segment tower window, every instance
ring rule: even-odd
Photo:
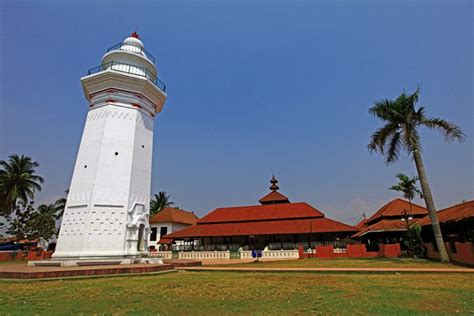
[[[84,168],[87,168],[87,165],[84,165]]]
[[[119,153],[117,152],[115,152],[115,156],[118,156]]]

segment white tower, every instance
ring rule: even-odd
[[[121,43],[109,49],[102,58],[101,65],[90,70],[87,76],[81,78],[84,94],[90,104],[70,187],[54,259],[86,259],[95,260],[107,258],[126,263],[147,253],[147,243],[149,231],[149,205],[151,184],[152,153],[154,116],[161,111],[166,99],[165,86],[157,77],[154,57],[146,51],[138,35],[135,32]]]

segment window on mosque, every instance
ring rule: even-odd
[[[156,227],[152,227],[151,230],[150,237],[150,241],[156,241],[157,239],[157,229]]]
[[[167,233],[167,228],[169,227],[161,227],[160,230],[160,237],[166,235]]]

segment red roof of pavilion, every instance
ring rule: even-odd
[[[397,231],[405,231],[406,229],[406,222],[401,220],[402,219],[383,219],[373,224],[364,227],[360,227],[360,231],[352,236],[352,238],[358,238],[368,233],[380,232]]]
[[[246,206],[234,207],[218,208],[196,222],[199,224],[214,223],[239,222],[260,221],[305,218],[315,218],[324,217],[324,214],[313,207],[306,203],[283,203],[281,204],[272,204],[264,205]]]
[[[289,198],[282,194],[276,191],[272,191],[260,199],[259,202],[262,204],[268,204],[285,203],[289,203]]]
[[[474,200],[452,206],[437,212],[438,220],[441,223],[455,222],[467,219],[474,218]],[[426,216],[416,222],[422,226],[431,225],[431,221],[429,217],[430,216]]]
[[[365,225],[366,227],[367,219],[368,218],[364,218],[356,224],[355,227],[359,229],[363,228]]]
[[[161,237],[158,243],[159,244],[164,244],[162,245],[168,244],[166,245],[172,244],[173,240],[172,238]]]
[[[167,238],[172,238],[205,237],[228,236],[243,236],[281,234],[327,233],[336,232],[343,232],[352,233],[358,230],[351,226],[329,219],[322,217],[316,218],[277,220],[268,220],[248,222],[233,222],[206,224],[197,224],[165,236]]]
[[[358,228],[325,218],[323,213],[306,203],[290,203],[287,197],[276,191],[279,189],[277,185],[278,182],[273,175],[270,181],[272,191],[260,200],[263,205],[218,208],[199,220],[192,226],[165,236],[163,237],[174,239],[196,237],[227,236],[241,236],[287,234],[322,233],[341,232],[351,234],[357,232]]]
[[[388,217],[401,217],[404,211],[410,211],[410,205],[408,201],[398,198],[396,198],[383,206],[374,214],[369,218],[367,219],[366,224],[371,224],[376,221]],[[428,214],[427,209],[417,204],[411,203],[411,215],[414,216],[420,215],[424,215]]]
[[[151,217],[149,221],[151,223],[168,223],[170,222],[175,223],[179,223],[191,225],[195,224],[199,218],[192,212],[186,211],[175,208],[168,207],[159,212]]]

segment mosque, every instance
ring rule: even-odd
[[[270,192],[261,198],[258,205],[218,208],[197,221],[196,224],[165,236],[168,241],[179,241],[183,242],[178,250],[215,251],[262,250],[295,250],[301,245],[305,251],[320,245],[333,245],[337,248],[345,248],[345,243],[358,229],[354,227],[328,218],[318,209],[305,202],[291,202],[287,196],[279,192],[278,180],[273,176],[270,181]]]

